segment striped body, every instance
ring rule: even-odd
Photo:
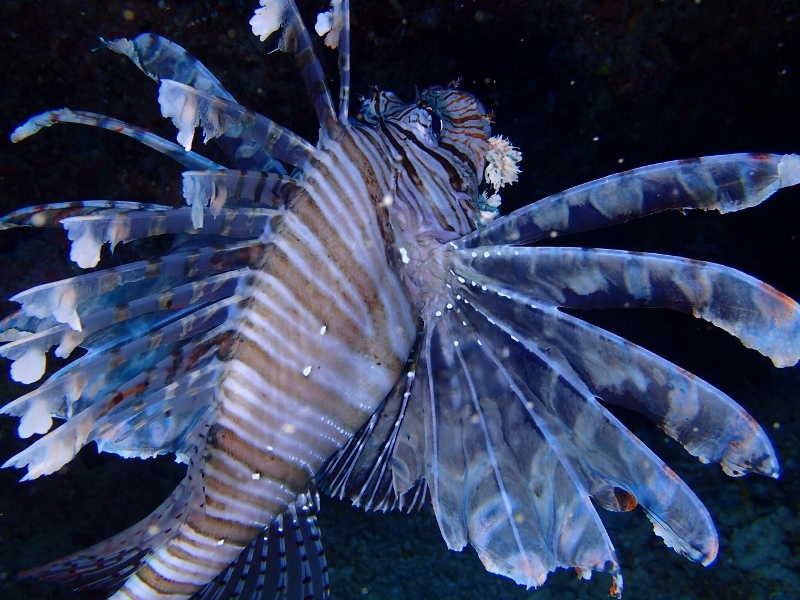
[[[292,3],[281,2],[287,32],[278,46],[294,54],[320,120],[322,135],[316,148],[284,128],[239,106],[203,66],[169,41],[149,35],[106,43],[162,83],[159,95],[163,115],[173,118],[182,148],[134,126],[104,116],[64,109],[39,115],[14,133],[15,142],[52,123],[92,124],[132,137],[193,169],[184,173],[184,195],[191,208],[171,210],[156,205],[74,204],[55,207],[48,213],[23,212],[13,218],[20,224],[65,224],[74,242],[72,256],[83,267],[96,265],[102,246],[166,233],[253,239],[201,257],[176,249],[166,260],[104,277],[114,285],[92,284],[98,291],[165,280],[147,299],[133,286],[130,304],[115,317],[133,321],[149,311],[172,311],[184,305],[203,307],[158,330],[141,348],[133,341],[118,350],[112,364],[121,364],[128,352],[147,352],[128,369],[141,374],[121,385],[111,376],[98,380],[89,389],[100,401],[82,416],[104,419],[83,442],[93,439],[105,450],[144,457],[144,446],[161,453],[170,445],[190,464],[188,476],[168,501],[147,519],[102,546],[111,548],[132,547],[130,553],[115,551],[114,560],[137,569],[114,597],[139,599],[190,596],[236,559],[259,533],[286,518],[297,522],[298,502],[327,461],[355,435],[399,381],[403,381],[422,316],[443,281],[438,246],[473,230],[476,214],[475,201],[489,131],[488,118],[475,97],[454,88],[430,88],[412,104],[403,104],[392,94],[374,90],[362,109],[359,123],[347,120],[348,60],[343,60],[340,112],[336,116],[305,29]],[[90,317],[82,295],[86,278],[29,294],[25,312],[64,314],[80,334],[68,333],[71,345],[90,342],[92,330],[105,321]],[[134,438],[113,412],[137,413],[136,397],[165,386],[158,397],[168,412],[185,415],[174,424],[138,423]],[[228,171],[189,150],[198,122],[238,162],[259,170]],[[18,351],[13,344],[5,349],[20,376],[34,381],[47,346],[26,341]],[[27,463],[32,477],[52,471],[68,459],[69,447],[45,452],[56,457],[37,465],[34,447],[14,464]],[[49,571],[90,572],[97,550],[67,558]],[[38,396],[17,401],[15,414],[42,414],[26,407],[45,401]],[[178,275],[181,263],[192,274],[185,284],[170,288],[165,277]],[[190,343],[173,359],[160,346]],[[275,158],[296,167],[299,173],[289,178]],[[189,407],[167,406],[182,395],[190,396]],[[44,428],[38,420],[24,426],[25,431]],[[222,274],[207,277],[211,265]]]
[[[119,598],[157,598],[169,593],[194,591],[231,563],[256,534],[287,508],[329,457],[352,436],[377,407],[403,369],[416,333],[415,319],[400,280],[387,261],[385,231],[381,231],[378,204],[389,182],[376,186],[377,175],[366,168],[367,158],[354,163],[347,159],[358,155],[348,134],[342,144],[334,141],[315,166],[306,169],[303,188],[287,202],[288,210],[273,222],[260,268],[249,275],[239,294],[244,298],[236,316],[235,340],[227,354],[219,393],[219,413],[208,442],[204,471],[205,504],[202,512],[182,525],[177,535],[119,591]]]
[[[382,93],[376,91],[362,111],[380,124],[344,125],[320,144],[295,193],[286,199],[286,210],[272,220],[262,238],[267,240],[258,269],[248,275],[239,293],[243,300],[234,319],[237,324],[220,383],[219,414],[208,441],[204,470],[205,505],[201,515],[190,517],[180,530],[119,592],[119,598],[158,598],[160,594],[193,591],[235,559],[249,541],[308,487],[309,480],[363,425],[404,372],[422,308],[431,297],[420,290],[439,284],[441,273],[432,274],[425,239],[437,244],[472,230],[477,179],[488,131],[484,108],[470,95],[455,89],[434,88],[416,105],[381,106]],[[451,115],[445,138],[457,129],[474,131],[475,154],[455,158],[426,137],[429,127],[416,128],[418,115],[429,116],[430,102],[441,102],[466,116],[460,121]],[[399,248],[407,249],[405,259],[397,254]]]

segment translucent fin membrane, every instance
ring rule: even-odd
[[[42,580],[66,583],[81,591],[101,589],[113,590],[135,571],[152,549],[161,546],[174,536],[181,524],[196,511],[202,500],[202,460],[192,458],[187,475],[169,497],[145,519],[116,535],[93,546],[32,570],[20,573],[20,577],[35,577]],[[205,436],[211,421],[208,417],[193,440],[195,456],[202,456],[205,448]]]
[[[501,323],[494,320],[496,313],[481,303],[489,294],[478,292],[469,295],[469,303],[461,302],[463,313],[457,311],[447,312],[453,343],[459,340],[458,352],[464,353],[472,349],[492,360],[494,367],[518,388],[512,406],[521,405],[501,421],[507,430],[504,436],[493,435],[494,447],[516,446],[512,456],[519,457],[530,447],[518,438],[526,436],[520,422],[531,420],[542,430],[550,445],[551,459],[572,468],[571,484],[561,490],[559,478],[554,478],[555,487],[544,495],[552,493],[560,507],[573,494],[595,497],[605,508],[620,509],[614,489],[618,487],[630,493],[645,510],[654,523],[656,532],[670,546],[692,559],[708,563],[715,559],[718,543],[710,517],[700,501],[674,473],[601,406],[579,378],[561,362],[550,358],[548,350],[507,319]],[[566,556],[566,550],[595,553],[594,544],[569,541],[583,535],[581,527],[575,527],[563,536],[556,536],[549,544],[559,557]],[[485,379],[478,376],[471,377],[472,385],[483,387]],[[496,452],[497,460],[496,470],[503,472],[503,456]],[[560,565],[586,569],[586,563],[573,562]],[[469,335],[473,327],[482,345]],[[522,472],[539,473],[538,469],[527,468]],[[599,570],[596,564],[590,565],[593,570]]]
[[[163,79],[176,81],[231,102],[236,102],[233,97],[204,65],[182,47],[160,36],[144,32],[131,41],[124,38],[104,43],[109,49],[127,56],[146,74],[158,82]],[[239,138],[223,137],[216,140],[227,156],[237,168],[265,172],[273,172],[285,174],[285,170],[281,164],[265,151],[260,140],[244,136]]]
[[[310,159],[315,150],[311,144],[285,128],[258,114],[230,101],[202,92],[184,84],[165,79],[160,82],[159,102],[163,116],[171,118],[178,131],[178,143],[188,151],[191,147],[195,129],[199,124],[203,129],[205,141],[223,136],[235,139],[247,138],[258,140],[265,151],[286,163],[295,166],[300,166]]]
[[[339,121],[345,124],[348,120],[351,72],[350,29],[350,8],[348,0],[342,0],[339,4],[333,3],[332,27],[336,35],[336,43],[330,43],[326,37],[326,45],[339,48],[339,75],[340,79],[339,100]]]
[[[790,298],[764,283],[739,271],[722,265],[670,256],[613,250],[570,248],[521,248],[495,246],[453,252],[456,273],[471,281],[486,281],[491,274],[491,283],[514,293],[525,293],[542,302],[556,306],[585,309],[659,307],[685,312],[707,321],[739,338],[746,347],[753,348],[770,358],[777,367],[794,365],[800,358],[800,306]]]
[[[331,97],[322,68],[314,51],[311,39],[295,3],[287,0],[280,0],[267,7],[257,9],[254,17],[250,22],[256,35],[260,36],[262,42],[281,26],[284,30],[277,47],[282,51],[292,53],[318,118],[321,130],[321,137],[328,137],[339,126]],[[349,4],[344,0],[344,9],[340,5],[338,16],[349,16]],[[266,17],[262,24],[268,23],[268,30],[257,31],[257,23],[262,17]],[[345,42],[345,47],[349,49],[349,37]],[[342,83],[346,81],[343,76]]]
[[[183,173],[183,194],[187,204],[194,207],[209,207],[213,217],[218,216],[225,205],[235,206],[247,203],[275,209],[282,207],[291,194],[300,189],[303,185],[298,181],[286,176],[255,171],[241,171],[225,170],[223,171],[187,171]]]
[[[190,208],[173,209],[167,206],[127,202],[86,201],[46,205],[19,210],[0,219],[0,229],[27,226],[45,227],[60,224],[66,229],[72,244],[70,258],[83,269],[98,265],[102,244],[109,243],[112,250],[119,243],[160,235],[185,233],[192,234],[220,235],[233,238],[256,238],[265,236],[269,220],[279,213],[275,210],[263,208],[242,208],[230,209],[205,207],[201,202],[194,202]]]
[[[320,477],[321,488],[332,496],[350,499],[354,505],[370,510],[384,511],[398,509],[408,512],[419,509],[428,498],[424,480],[419,480],[409,485],[405,483],[410,477],[396,478],[392,469],[400,463],[393,458],[402,456],[403,439],[400,435],[401,427],[409,405],[412,387],[415,377],[418,355],[423,339],[420,335],[408,361],[406,371],[401,374],[392,390],[370,419],[352,439],[328,463]]]
[[[263,247],[258,241],[235,242],[222,247],[206,247],[195,250],[176,252],[165,256],[127,264],[112,268],[34,287],[15,295],[10,299],[21,304],[23,310],[10,316],[0,322],[0,340],[5,341],[30,333],[43,331],[57,322],[68,323],[76,317],[80,320],[97,312],[113,308],[121,318],[131,313],[126,305],[135,301],[148,302],[156,301],[160,309],[182,308],[182,304],[170,295],[176,286],[205,275],[211,276],[250,265],[257,259]],[[196,281],[196,285],[203,285],[203,281]],[[76,331],[82,327],[74,326]]]
[[[83,269],[98,265],[102,244],[109,243],[112,252],[116,244],[159,235],[184,233],[193,234],[216,234],[234,238],[256,238],[263,235],[271,218],[277,215],[276,211],[265,209],[220,209],[216,217],[207,209],[194,205],[190,208],[171,209],[160,212],[132,212],[120,214],[81,216],[62,219],[61,223],[68,232],[68,236],[72,243],[70,258]],[[205,219],[205,213],[209,213],[209,219]]]
[[[559,566],[574,566],[586,571],[599,570],[619,571],[615,551],[589,498],[586,479],[571,459],[575,451],[564,428],[550,415],[539,394],[555,394],[564,383],[548,376],[543,380],[522,381],[510,371],[518,366],[518,359],[532,359],[520,346],[517,356],[505,351],[501,357],[474,332],[461,329],[467,321],[461,316],[456,322],[443,315],[432,320],[427,340],[428,351],[418,367],[416,395],[424,411],[419,419],[407,414],[400,436],[416,440],[417,452],[424,456],[424,471],[416,475],[426,478],[439,525],[449,549],[460,549],[470,542],[489,571],[507,576],[527,587],[543,585],[548,572]]]
[[[179,45],[161,36],[149,33],[143,33],[130,40],[125,38],[109,41],[102,40],[104,46],[115,52],[128,56],[140,70],[157,82],[163,79],[172,79],[213,95],[235,102],[234,98],[219,81],[201,62]]]
[[[471,294],[480,294],[482,305],[491,307],[499,322],[514,321],[517,335],[527,339],[535,339],[554,356],[553,360],[576,372],[595,395],[604,400],[624,405],[649,417],[669,435],[684,445],[688,451],[705,462],[720,462],[728,475],[740,475],[753,470],[769,476],[777,476],[778,464],[770,442],[763,430],[743,408],[719,390],[663,359],[617,336],[549,307],[543,307],[518,294],[508,295],[506,289],[488,286],[486,290],[471,288]]]
[[[170,206],[124,201],[98,200],[88,200],[71,202],[40,204],[16,210],[0,218],[0,230],[18,227],[57,227],[66,218],[79,216],[100,215],[108,213],[119,214],[135,211],[161,211],[170,210]]]
[[[256,238],[264,236],[270,219],[279,214],[275,210],[263,208],[242,208],[213,210],[196,202],[189,208],[175,208],[154,204],[97,201],[46,205],[20,210],[0,219],[0,229],[31,226],[38,227],[49,227],[59,223],[65,228],[72,243],[70,259],[82,268],[95,267],[100,260],[100,248],[107,242],[113,249],[119,243],[160,235],[184,233],[209,235],[214,234],[234,238]]]
[[[12,360],[12,378],[28,384],[31,378],[37,375],[36,381],[44,372],[45,353],[52,347],[57,346],[55,355],[66,359],[77,346],[91,350],[101,343],[107,335],[94,335],[118,323],[152,313],[215,301],[232,295],[244,271],[232,271],[181,285],[165,291],[134,300],[127,304],[115,306],[79,317],[73,308],[67,319],[60,315],[65,322],[17,339],[0,348],[0,355]],[[33,361],[42,367],[37,370],[27,365],[27,361]],[[25,366],[16,364],[20,360]]]
[[[23,417],[23,422],[29,430],[39,433],[48,430],[52,423],[51,416],[66,416],[70,419],[58,428],[6,462],[4,467],[29,468],[25,480],[54,472],[69,460],[86,444],[99,419],[123,400],[144,391],[155,394],[160,386],[169,387],[168,381],[182,368],[187,371],[188,383],[197,375],[189,371],[195,367],[195,361],[207,351],[192,354],[205,347],[216,348],[227,340],[218,329],[230,316],[229,311],[239,299],[232,297],[198,309],[187,315],[174,317],[152,324],[144,331],[130,331],[128,336],[114,336],[110,345],[88,353],[54,375],[40,388],[2,408],[4,413]],[[142,445],[140,456],[152,456],[156,447],[158,453],[176,450],[161,439],[151,445]],[[194,422],[194,418],[179,418],[170,437],[175,441]],[[186,354],[176,352],[186,344],[190,344]],[[193,394],[181,398],[191,400]],[[183,416],[183,411],[176,408],[176,412]],[[208,407],[208,397],[203,404]],[[36,422],[24,422],[35,418]],[[148,370],[155,366],[154,373]]]
[[[740,210],[758,205],[778,190],[800,182],[800,157],[793,155],[736,154],[662,163],[636,169],[593,181],[540,200],[494,221],[455,242],[462,247],[528,243],[547,238],[605,227],[669,209],[688,209],[717,210],[723,213]]]

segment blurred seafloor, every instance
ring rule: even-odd
[[[374,84],[411,99],[415,89],[460,78],[496,114],[495,129],[522,149],[521,181],[504,194],[504,211],[566,188],[616,171],[670,159],[741,151],[800,152],[800,4],[793,0],[568,1],[353,0],[353,89],[356,94]],[[123,57],[96,49],[99,35],[109,39],[151,31],[175,40],[199,57],[241,102],[314,141],[317,127],[291,60],[258,43],[247,26],[255,1],[58,1],[6,0],[0,4],[0,61],[3,79],[0,100],[0,199],[2,212],[35,203],[102,198],[180,203],[180,168],[159,155],[111,133],[76,126],[56,127],[13,147],[6,136],[29,115],[64,106],[101,112],[148,127],[172,140],[175,132],[158,113],[155,85]],[[717,466],[702,466],[649,425],[628,417],[627,424],[686,480],[708,507],[717,525],[722,545],[717,562],[707,569],[677,556],[655,537],[643,513],[603,514],[623,566],[626,598],[800,598],[800,423],[796,398],[800,374],[797,368],[778,371],[766,359],[701,321],[660,311],[608,312],[587,317],[700,375],[736,398],[769,430],[783,466],[781,480],[726,478]],[[169,459],[129,461],[85,451],[55,475],[18,485],[19,472],[0,471],[0,598],[78,598],[65,589],[15,579],[16,573],[108,537],[147,514],[170,492],[182,473]],[[551,576],[543,590],[527,593],[510,581],[485,573],[473,551],[447,552],[431,513],[374,515],[325,499],[321,521],[335,598],[540,599],[605,598],[611,581],[602,575],[587,584],[565,570]],[[800,190],[782,192],[762,207],[736,214],[665,214],[558,243],[673,253],[735,266],[800,299]],[[63,232],[5,231],[0,236],[0,298],[35,284],[76,273]],[[21,449],[13,419],[0,418],[0,456],[3,460]],[[4,374],[0,388],[3,403],[24,391]],[[336,90],[335,55],[321,52],[331,85]],[[300,3],[309,25],[325,2]],[[116,249],[123,260],[149,249]]]

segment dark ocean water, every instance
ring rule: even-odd
[[[496,113],[495,132],[508,136],[523,152],[521,180],[504,194],[504,212],[562,189],[625,169],[666,160],[732,152],[800,152],[800,6],[795,0],[687,1],[460,1],[453,0],[353,2],[353,96],[375,84],[411,100],[415,88],[458,79]],[[57,127],[13,147],[7,135],[31,114],[63,106],[100,112],[148,127],[172,140],[175,131],[158,113],[156,86],[125,58],[97,48],[99,35],[109,39],[150,31],[175,40],[201,59],[240,102],[315,141],[317,124],[291,60],[258,43],[246,24],[256,3],[237,1],[6,1],[0,4],[0,210],[44,202],[104,198],[180,203],[180,169],[164,158],[112,133],[74,126]],[[719,558],[709,569],[681,558],[662,544],[641,512],[604,516],[622,564],[626,598],[800,598],[800,416],[798,368],[779,370],[729,336],[687,316],[654,311],[637,314],[615,311],[587,317],[650,349],[713,383],[743,404],[770,433],[783,467],[781,480],[727,478],[718,467],[700,465],[651,426],[631,419],[628,425],[689,483],[715,518],[721,541]],[[78,598],[63,589],[15,580],[16,573],[108,537],[150,512],[170,492],[182,473],[169,459],[126,461],[85,451],[67,467],[47,478],[17,485],[19,473],[0,471],[0,598]],[[600,575],[587,584],[566,571],[552,576],[541,591],[529,592],[484,571],[473,551],[448,553],[430,510],[415,515],[369,514],[324,498],[321,524],[335,598],[605,598],[611,581]],[[734,214],[664,214],[568,241],[572,244],[662,252],[725,263],[757,277],[800,299],[800,190],[787,190],[756,209]],[[0,297],[78,271],[67,259],[68,247],[62,232],[4,232],[0,236]],[[4,460],[21,449],[14,420],[0,417],[0,456]],[[23,391],[2,376],[0,400],[4,403]],[[324,2],[300,3],[309,25]],[[324,65],[335,90],[335,56],[323,51]]]

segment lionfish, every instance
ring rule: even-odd
[[[78,347],[85,353],[2,410],[20,418],[19,435],[47,434],[3,465],[27,469],[26,480],[56,472],[92,440],[101,451],[142,458],[171,453],[188,466],[186,476],[169,498],[144,520],[105,542],[27,573],[40,578],[113,591],[113,598],[326,598],[331,592],[317,520],[318,489],[371,510],[413,510],[430,501],[448,548],[474,547],[487,570],[538,588],[554,569],[572,567],[586,579],[594,571],[610,573],[614,597],[624,589],[617,555],[593,503],[614,512],[642,506],[658,536],[678,553],[708,566],[717,556],[718,540],[710,515],[689,487],[603,405],[623,406],[645,415],[702,462],[718,462],[731,477],[753,472],[777,478],[778,461],[764,430],[731,397],[671,363],[562,309],[662,307],[695,315],[732,334],[783,368],[800,359],[800,306],[754,277],[721,265],[658,254],[532,245],[540,241],[611,225],[667,209],[735,211],[758,205],[781,188],[800,183],[800,157],[739,154],[662,163],[589,182],[498,217],[499,189],[517,179],[519,153],[505,138],[491,136],[491,117],[476,97],[454,85],[424,89],[410,105],[388,91],[371,88],[356,119],[350,119],[349,0],[334,0],[315,28],[339,54],[339,102],[336,108],[294,0],[263,0],[250,23],[262,41],[282,27],[279,49],[294,56],[321,127],[316,145],[239,104],[201,63],[176,44],[153,34],[104,42],[158,82],[161,111],[178,127],[178,145],[129,124],[99,114],[61,109],[34,116],[11,135],[17,142],[54,123],[79,123],[118,131],[183,164],[184,208],[123,201],[93,201],[38,205],[0,219],[0,227],[64,227],[71,242],[70,258],[83,269],[98,265],[102,247],[163,235],[175,236],[168,253],[32,288],[12,297],[22,308],[2,321],[2,355],[11,360],[11,378],[29,384],[44,377],[47,352],[66,358]],[[191,151],[196,127],[221,147],[231,169]]]

